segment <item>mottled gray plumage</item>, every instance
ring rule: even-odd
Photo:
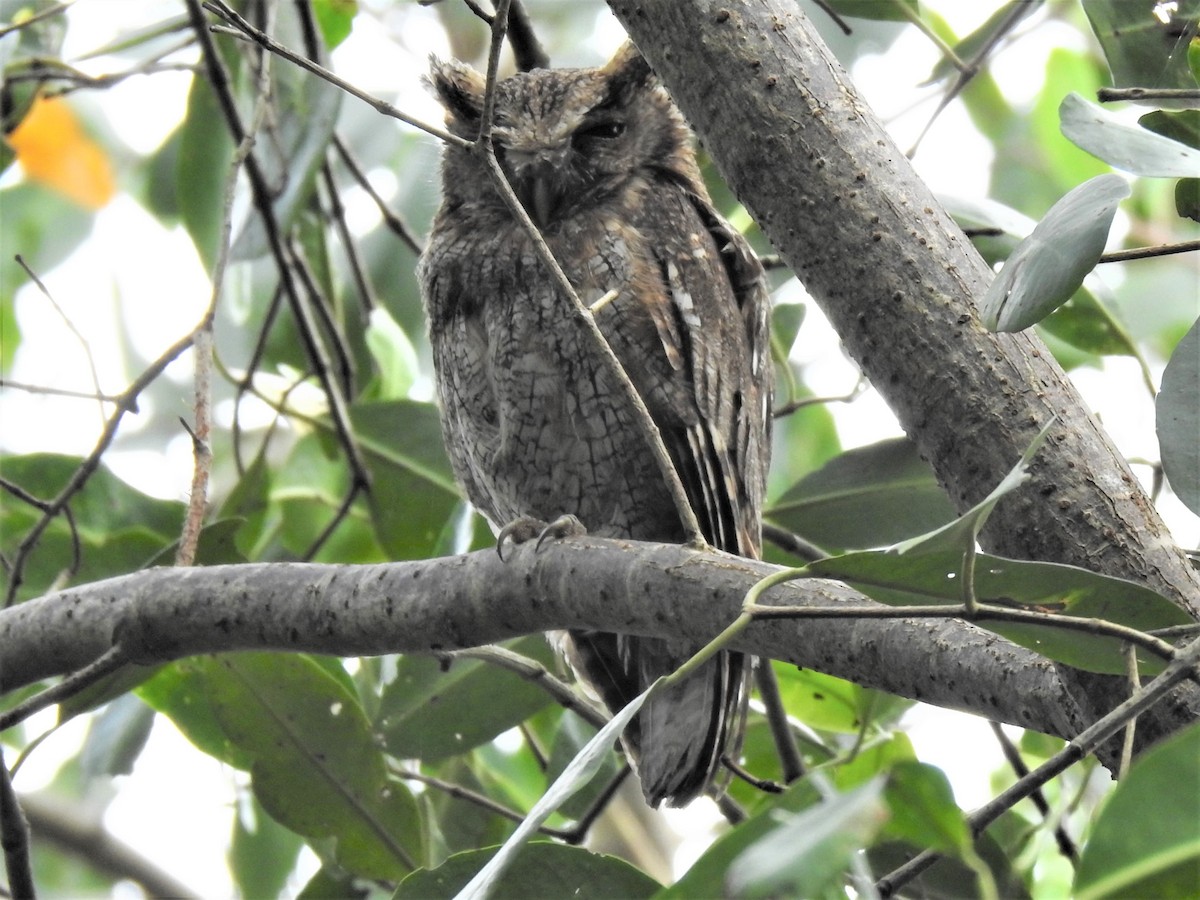
[[[713,209],[700,177],[682,119],[636,50],[628,45],[603,69],[537,70],[507,78],[497,86],[493,139],[506,176],[585,304],[615,289],[617,298],[597,311],[596,321],[654,418],[707,539],[722,549],[748,556],[759,554],[761,505],[769,451],[768,302],[761,268],[745,242]],[[596,535],[673,542],[685,537],[670,495],[633,416],[571,308],[536,255],[530,236],[505,207],[477,153],[447,146],[443,162],[443,200],[420,268],[447,448],[457,476],[473,504],[497,527],[526,516],[549,521],[569,512]],[[649,703],[623,737],[650,804],[682,805],[703,792],[713,779],[725,748],[737,749],[748,662],[738,654],[722,653],[682,685]],[[692,643],[572,631],[567,657],[610,708],[616,708],[695,653]],[[434,60],[431,80],[453,132],[472,140],[479,131],[484,78],[464,64]]]

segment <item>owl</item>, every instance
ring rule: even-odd
[[[493,145],[504,175],[579,296],[587,304],[615,291],[615,298],[595,310],[595,320],[655,423],[707,540],[720,549],[755,558],[760,552],[762,499],[769,454],[770,376],[767,293],[762,269],[744,239],[715,211],[701,179],[688,128],[639,52],[628,44],[603,68],[530,71],[500,81],[494,94]],[[594,535],[662,542],[686,540],[680,518],[636,415],[537,252],[531,234],[516,220],[493,184],[480,151],[446,145],[442,165],[443,200],[419,267],[447,451],[462,489],[496,529],[524,516],[547,521],[572,513]],[[714,784],[724,752],[737,753],[743,725],[750,659],[724,651],[679,686],[651,698],[621,738],[649,804],[685,805]],[[571,666],[611,710],[618,709],[660,676],[671,672],[700,648],[691,642],[573,630],[564,641]],[[468,65],[433,59],[430,81],[452,132],[471,141],[479,135],[485,79]]]

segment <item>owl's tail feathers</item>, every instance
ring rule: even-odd
[[[649,698],[638,717],[640,747],[637,769],[646,801],[653,808],[665,800],[669,807],[683,807],[719,782],[722,755],[736,755],[740,748],[746,693],[746,658],[740,654],[721,652],[683,682]],[[634,655],[641,663],[644,686],[683,663],[691,654],[688,649],[664,642],[634,639],[640,645]]]
[[[665,800],[669,807],[684,807],[718,781],[722,755],[739,753],[748,693],[746,656],[722,651],[683,682],[649,698],[638,715],[622,734],[622,744],[640,780],[646,801],[653,808]],[[586,631],[574,631],[560,645],[573,669],[612,711],[622,707],[662,675],[668,675],[694,655],[695,648],[688,644]]]

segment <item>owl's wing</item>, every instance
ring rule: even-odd
[[[661,345],[663,362],[672,370],[663,381],[675,388],[659,392],[647,400],[706,538],[718,548],[753,558],[760,554],[761,514],[770,449],[771,365],[769,339],[769,300],[764,271],[745,239],[716,212],[706,198],[679,186],[655,191],[652,202],[644,203],[636,227],[651,238],[647,243],[658,273],[656,289],[644,291],[641,300],[653,321]]]
[[[770,446],[770,366],[768,320],[769,302],[763,270],[743,238],[712,209],[706,198],[671,181],[656,186],[632,224],[641,234],[642,259],[635,262],[627,313],[614,325],[617,352],[648,406],[706,538],[718,548],[750,557],[760,555],[761,511]],[[642,708],[633,740],[639,745],[638,772],[649,804],[683,805],[705,790],[719,770],[722,753],[736,754],[744,715],[748,667],[742,654],[720,653],[683,682],[651,698]],[[680,666],[698,648],[686,642],[591,634],[583,640],[592,655],[616,657],[637,676],[638,689]]]

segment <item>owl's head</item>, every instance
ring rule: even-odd
[[[598,203],[635,191],[651,177],[683,179],[689,186],[699,183],[686,125],[637,49],[627,42],[609,63],[601,68],[537,70],[512,76],[497,84],[492,136],[497,157],[512,187],[533,220],[544,229],[582,210],[595,209]],[[430,83],[446,111],[447,126],[452,132],[472,141],[478,136],[485,91],[485,77],[466,64],[433,58]],[[477,153],[448,145],[443,168],[444,190],[448,203],[479,202],[500,204]]]

